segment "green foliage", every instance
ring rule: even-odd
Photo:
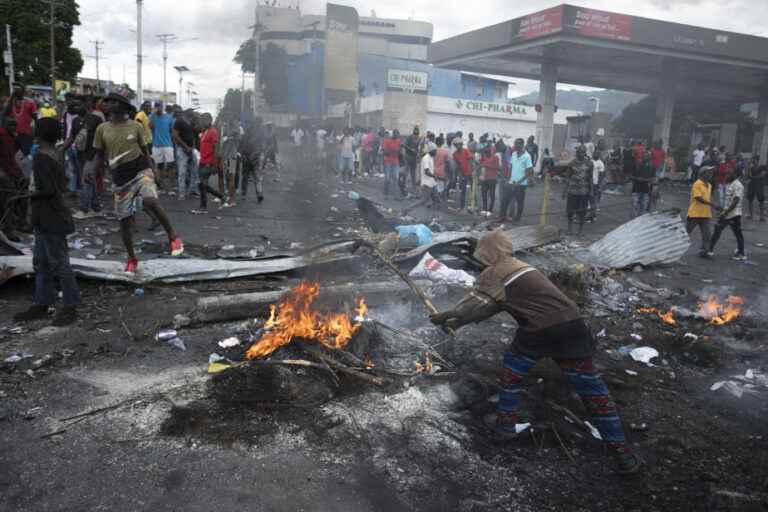
[[[50,3],[42,0],[0,0],[0,9],[2,24],[10,24],[12,39],[16,80],[28,84],[50,84]],[[74,0],[57,0],[55,4],[54,17],[54,35],[56,66],[56,79],[73,81],[82,68],[83,60],[80,51],[72,47],[72,35],[74,26],[80,25],[78,3]],[[7,77],[3,75],[0,79],[2,90],[7,90]],[[2,37],[2,46],[5,50],[5,32],[3,26]]]
[[[264,98],[269,105],[277,105],[286,103],[288,96],[288,83],[287,68],[289,64],[289,58],[287,52],[279,46],[269,42],[260,54],[260,82],[262,86]],[[253,39],[248,39],[242,43],[233,60],[241,65],[241,70],[248,73],[253,73],[255,69],[256,55],[256,46]]]
[[[254,40],[249,38],[241,44],[240,48],[237,51],[233,61],[241,65],[241,71],[248,73],[253,73],[255,70],[255,50],[256,46]]]
[[[228,89],[225,95],[223,105],[220,114],[221,117],[225,119],[240,119],[241,105],[241,99],[242,91],[239,89]],[[252,91],[248,90],[245,93],[245,107],[246,111],[250,109],[251,101]]]

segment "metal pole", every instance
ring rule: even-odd
[[[8,67],[9,85],[10,94],[13,95],[13,89],[15,80],[15,76],[13,62],[13,55],[10,25],[6,23],[6,36],[7,44],[5,56],[5,62]]]
[[[183,103],[182,99],[183,97],[183,72],[179,71],[179,89],[178,93],[177,104],[181,107]]]
[[[168,56],[167,51],[167,39],[164,38],[163,41],[163,98],[162,96],[163,101],[166,101],[167,91],[167,60]]]
[[[56,65],[55,60],[55,37],[54,28],[54,0],[50,0],[50,21],[49,19],[50,27],[50,70],[51,84],[52,96],[56,97],[54,88],[55,82]]]
[[[142,6],[143,0],[137,0],[137,31],[136,29],[137,37],[137,99],[140,105],[143,101],[142,69],[142,63],[143,59],[142,54]]]
[[[241,122],[244,116],[245,108],[245,73],[243,70],[242,75],[241,97],[240,118]]]

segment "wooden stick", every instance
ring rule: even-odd
[[[388,258],[379,251],[377,247],[372,244],[366,242],[366,243],[377,257],[403,280],[419,298],[431,314],[435,314],[440,313],[423,291],[403,272]],[[455,331],[451,328],[447,326],[442,326],[443,330],[452,336],[455,336]]]
[[[307,352],[330,366],[340,372],[378,386],[383,386],[389,382],[385,379],[368,374],[351,368],[335,360],[335,359],[328,355],[321,349],[299,341],[299,345]]]
[[[566,447],[554,423],[552,423],[551,426],[560,445],[563,450],[566,454],[572,463],[573,461],[574,463],[574,458],[570,452]]]

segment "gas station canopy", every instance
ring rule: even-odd
[[[562,83],[644,93],[666,92],[675,95],[693,95],[707,99],[746,103],[758,101],[768,93],[768,38],[715,30],[567,5],[561,5],[549,9],[433,43],[429,49],[429,61],[436,66],[489,74],[502,75],[540,80],[544,63],[550,63],[556,67],[556,80]]]

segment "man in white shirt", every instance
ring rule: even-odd
[[[292,130],[291,135],[293,139],[295,147],[300,147],[302,143],[304,135],[304,132],[301,127],[297,127]]]
[[[605,180],[605,164],[602,159],[602,155],[600,151],[596,151],[593,155],[593,172],[592,176],[593,182],[592,194],[589,200],[590,203],[589,220],[593,222],[596,217],[596,214],[599,210],[599,206],[601,201],[602,191],[601,193],[602,186]]]
[[[707,256],[712,257],[714,254],[714,248],[722,233],[726,227],[730,227],[737,241],[737,249],[731,259],[739,261],[747,260],[744,251],[744,239],[741,227],[742,210],[744,199],[744,188],[739,178],[741,177],[741,171],[737,169],[732,169],[727,178],[728,183],[725,195],[724,208],[720,214],[714,233],[711,238],[710,243],[710,248]]]
[[[321,127],[315,132],[316,142],[316,167],[322,170],[329,171],[326,160],[327,158],[325,148],[326,138],[327,132]]]
[[[422,197],[420,201],[403,211],[406,213],[420,206],[431,203],[430,207],[434,209],[436,217],[438,212],[441,195],[437,193],[437,183],[434,172],[434,158],[437,152],[437,146],[433,143],[429,141],[426,145],[426,154],[422,157],[420,162],[421,184]]]
[[[691,175],[688,177],[691,183],[695,182],[698,178],[698,174],[704,160],[706,154],[704,150],[704,144],[699,144],[697,148],[692,152],[691,169]]]

